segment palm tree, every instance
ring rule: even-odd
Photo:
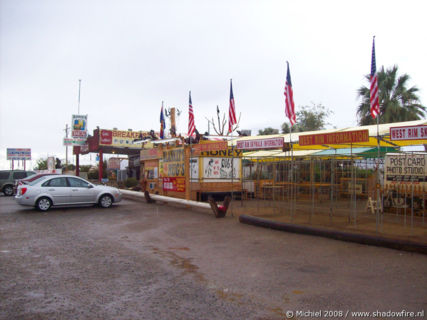
[[[420,90],[414,86],[408,89],[406,84],[410,78],[407,74],[397,77],[398,66],[394,65],[391,69],[384,70],[383,66],[378,73],[379,101],[380,107],[380,123],[389,123],[405,121],[418,120],[425,117],[426,107],[421,104],[419,98],[416,93]],[[371,118],[370,109],[370,88],[363,86],[358,89],[358,98],[362,98],[362,102],[358,107],[357,113],[359,121],[359,125],[363,125],[376,124],[376,119]],[[366,75],[366,79],[370,82],[370,75]]]

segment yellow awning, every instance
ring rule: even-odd
[[[366,126],[350,127],[339,129],[331,129],[306,132],[297,132],[289,134],[279,134],[259,136],[252,136],[238,137],[235,139],[228,142],[230,146],[236,146],[237,141],[248,140],[252,140],[272,138],[283,137],[285,143],[289,143],[292,138],[294,152],[301,150],[315,150],[334,149],[362,147],[375,147],[378,145],[377,138],[377,125],[370,125]],[[358,130],[369,130],[369,140],[368,142],[349,144],[321,145],[300,146],[298,143],[300,135],[321,134],[350,131],[355,131]],[[427,125],[427,120],[419,120],[415,121],[410,121],[395,123],[381,124],[378,126],[378,130],[380,138],[380,146],[387,147],[400,147],[414,145],[420,145],[427,144],[427,139],[421,140],[407,140],[391,141],[390,136],[390,127],[397,127],[414,126],[423,125]],[[273,151],[264,151],[268,153]]]

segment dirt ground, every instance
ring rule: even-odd
[[[12,198],[0,196],[0,319],[222,319],[290,319],[296,311],[336,310],[345,312],[403,310],[418,312],[426,308],[427,257],[423,255],[303,235],[291,234],[240,224],[235,216],[227,215],[225,219],[215,219],[210,211],[126,200],[106,210],[94,207],[62,209],[56,209],[43,213],[18,206]],[[353,318],[351,312],[347,318]]]
[[[297,224],[362,234],[373,235],[393,239],[407,240],[425,244],[427,244],[427,218],[422,216],[419,211],[412,215],[410,209],[394,209],[379,214],[378,219],[375,212],[373,215],[366,207],[366,200],[362,200],[358,201],[357,206],[351,207],[348,201],[336,201],[332,209],[328,201],[316,202],[314,205],[308,201],[299,201],[295,206],[294,210],[291,209],[289,202],[253,200],[246,200],[244,201],[233,201],[232,213],[236,216],[245,214],[263,218],[274,221]]]

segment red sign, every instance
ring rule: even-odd
[[[163,180],[163,189],[164,191],[168,191],[185,192],[185,178],[183,177],[164,177]]]
[[[420,125],[418,126],[393,127],[390,128],[390,140],[394,141],[399,140],[418,140],[427,139],[427,125]]]
[[[112,143],[112,131],[108,130],[101,130],[100,133],[100,144],[111,145]]]
[[[222,150],[226,150],[228,149],[228,145],[227,141],[211,141],[213,142],[209,142],[197,144],[193,146],[193,155],[200,155],[201,152],[205,152]]]
[[[361,130],[341,132],[337,132],[324,134],[302,135],[299,136],[299,146],[322,145],[345,144],[356,143],[369,142],[369,130]]]
[[[284,142],[284,141],[283,137],[280,137],[276,138],[259,139],[249,140],[243,140],[237,141],[236,147],[239,149],[251,150],[258,149],[278,149],[283,148]]]

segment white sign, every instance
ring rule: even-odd
[[[190,158],[190,174],[191,180],[199,180],[199,158]]]
[[[237,141],[236,147],[239,149],[251,150],[258,149],[278,149],[283,148],[284,143],[284,139],[283,137],[280,137],[276,138],[259,139],[249,140],[243,140]]]
[[[47,162],[47,167],[49,171],[51,171],[55,169],[55,157],[48,157]]]
[[[394,127],[390,127],[390,140],[394,141],[401,140],[418,140],[427,139],[427,125],[420,125],[418,126]]]
[[[31,149],[29,148],[7,148],[7,160],[31,160]]]
[[[427,154],[414,153],[412,154],[386,154],[384,171],[385,175],[385,180],[386,184],[395,184],[412,182],[413,183],[423,183],[427,182]]]
[[[240,168],[241,158],[229,158],[207,157],[203,158],[203,178],[208,179],[218,179],[222,180],[224,179],[228,180],[235,179],[240,179]]]

